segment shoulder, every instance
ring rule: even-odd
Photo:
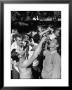
[[[60,63],[61,61],[61,56],[57,53],[55,53],[53,57],[55,63]]]

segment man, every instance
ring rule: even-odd
[[[18,56],[24,53],[23,50],[22,46],[21,48],[22,44],[22,40],[21,36],[17,34],[16,36],[16,40],[11,46],[11,62],[12,70],[12,74],[13,78],[12,76],[13,79],[18,79],[19,77],[19,71],[17,65],[19,61],[19,57]]]
[[[24,55],[20,58],[19,63],[19,67],[18,65],[20,76],[21,79],[28,79],[32,78],[32,74],[31,67],[30,66],[33,62],[38,56],[41,51],[42,45],[46,38],[47,37],[43,37],[38,46],[31,57],[27,60],[27,58],[26,60]]]
[[[45,60],[43,62],[43,67],[41,75],[43,79],[60,79],[61,77],[61,60],[60,56],[57,52],[57,47],[59,46],[58,43],[56,39],[52,39],[54,40],[51,40],[49,46],[47,46],[51,49],[49,50],[46,49],[44,52]]]
[[[18,34],[14,37],[16,37],[15,41],[11,46],[11,51],[14,49],[16,49],[16,52],[21,53],[19,52],[23,50],[22,45],[22,39],[21,35]]]

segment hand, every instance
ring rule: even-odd
[[[44,36],[41,41],[44,42],[45,41],[47,37],[45,36]]]

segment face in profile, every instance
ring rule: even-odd
[[[24,39],[26,42],[29,38],[28,34],[27,36],[26,34]]]
[[[17,38],[17,43],[20,47],[22,44],[22,38],[18,37]]]
[[[49,46],[50,48],[54,48],[58,46],[57,41],[56,39],[52,39],[54,40],[50,40],[49,44],[50,42]]]

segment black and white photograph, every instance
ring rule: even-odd
[[[61,11],[11,11],[11,79],[61,79]]]
[[[19,86],[17,87],[23,86],[21,87],[28,86],[63,86],[63,85],[67,86],[68,84],[68,39],[69,21],[68,17],[69,9],[69,5],[67,4],[4,4],[4,86]]]

